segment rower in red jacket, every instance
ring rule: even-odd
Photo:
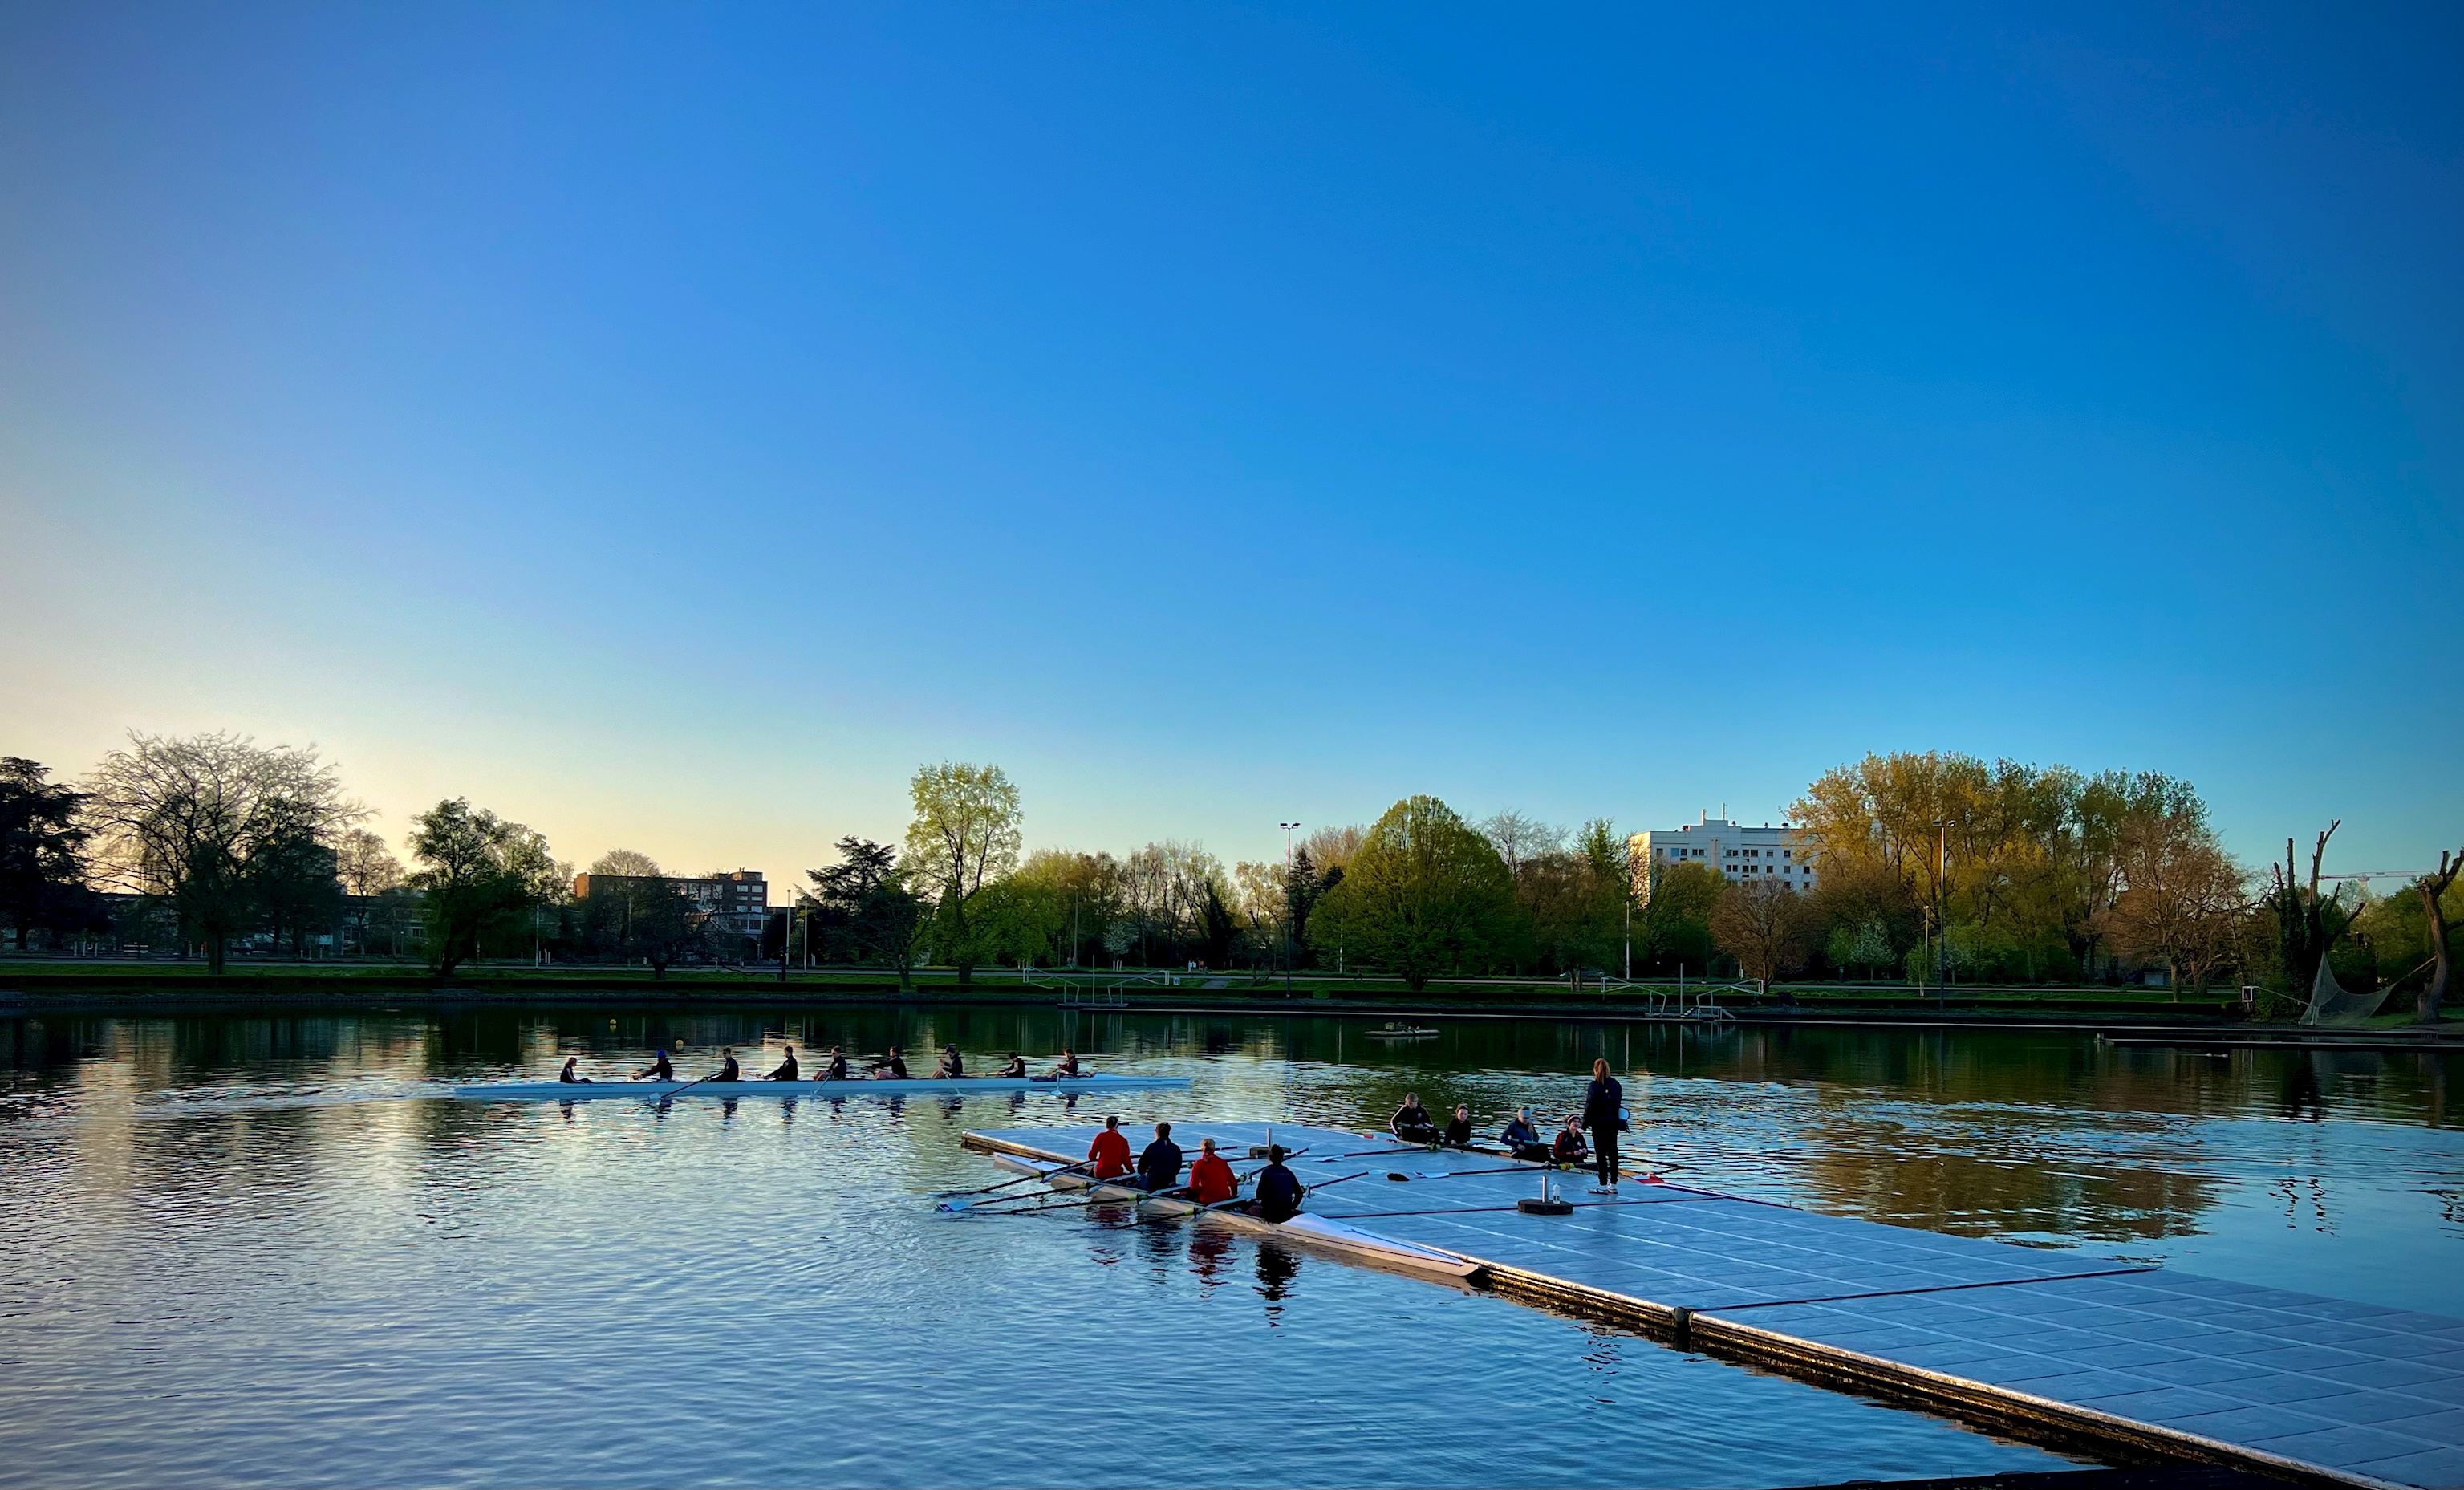
[[[1090,1145],[1088,1155],[1094,1176],[1099,1179],[1111,1178],[1128,1172],[1131,1168],[1131,1152],[1128,1140],[1119,1130],[1119,1117],[1108,1116],[1104,1130],[1098,1134]]]
[[[1192,1199],[1202,1205],[1212,1205],[1230,1200],[1237,1194],[1238,1182],[1229,1165],[1217,1151],[1215,1139],[1202,1139],[1200,1155],[1191,1166],[1187,1187]]]

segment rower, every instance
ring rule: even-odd
[[[1471,1118],[1467,1105],[1459,1104],[1452,1118],[1445,1126],[1440,1142],[1448,1148],[1467,1149],[1471,1143],[1473,1134]]]
[[[1107,1116],[1104,1129],[1096,1135],[1088,1151],[1088,1162],[1091,1165],[1094,1177],[1100,1180],[1115,1177],[1128,1172],[1132,1164],[1128,1139],[1119,1129],[1120,1120],[1117,1115]]]
[[[1072,1050],[1065,1048],[1060,1060],[1051,1072],[1051,1079],[1075,1079],[1082,1076],[1079,1061]]]
[[[722,1063],[720,1072],[705,1080],[714,1083],[735,1083],[740,1079],[738,1063],[730,1049],[722,1049]]]
[[[1278,1223],[1287,1220],[1300,1212],[1305,1190],[1295,1175],[1284,1163],[1287,1151],[1277,1144],[1268,1149],[1268,1165],[1255,1175],[1253,1211],[1261,1219]]]
[[[872,1063],[870,1077],[877,1080],[909,1080],[908,1072],[899,1048],[892,1045],[884,1060]]]
[[[827,1063],[819,1080],[829,1081],[845,1081],[849,1075],[847,1060],[841,1047],[833,1046]]]
[[[1439,1130],[1417,1092],[1408,1093],[1402,1106],[1390,1120],[1390,1130],[1399,1139],[1407,1143],[1426,1145],[1438,1142]]]
[[[1555,1137],[1552,1152],[1552,1160],[1561,1166],[1581,1167],[1588,1154],[1588,1148],[1585,1140],[1580,1113],[1571,1114]]]
[[[800,1080],[799,1063],[792,1045],[785,1045],[782,1063],[762,1079],[769,1081],[796,1082]]]
[[[1208,1137],[1201,1140],[1201,1155],[1191,1165],[1188,1188],[1190,1197],[1201,1205],[1212,1205],[1230,1200],[1237,1194],[1238,1181],[1228,1163],[1218,1153],[1216,1140]]]
[[[1183,1150],[1170,1139],[1170,1122],[1158,1122],[1155,1128],[1155,1138],[1140,1154],[1138,1165],[1139,1182],[1149,1193],[1159,1193],[1173,1187],[1177,1183],[1183,1160]]]
[[[577,1069],[578,1057],[568,1057],[561,1069],[558,1079],[560,1084],[590,1084],[590,1079],[579,1076]]]
[[[1501,1132],[1501,1140],[1518,1160],[1546,1160],[1551,1157],[1548,1143],[1544,1140],[1531,1121],[1529,1107],[1519,1108]]]
[[[654,1050],[654,1058],[650,1066],[636,1073],[635,1080],[650,1080],[662,1082],[671,1082],[674,1080],[674,1073],[666,1049],[661,1047]]]
[[[1029,1078],[1025,1061],[1016,1053],[1012,1053],[1000,1073],[1001,1078],[1013,1080]]]
[[[963,1064],[957,1047],[953,1043],[947,1045],[934,1072],[934,1079],[958,1079],[964,1077]]]

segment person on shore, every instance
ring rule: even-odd
[[[1439,1136],[1438,1128],[1417,1092],[1411,1092],[1390,1121],[1390,1129],[1396,1137],[1406,1143],[1427,1145],[1437,1143]]]
[[[1155,1138],[1140,1154],[1138,1165],[1139,1183],[1151,1194],[1158,1194],[1177,1185],[1183,1162],[1183,1150],[1170,1139],[1170,1122],[1158,1122],[1155,1128]]]
[[[1230,1166],[1218,1152],[1215,1138],[1202,1138],[1199,1157],[1191,1165],[1188,1188],[1190,1197],[1200,1205],[1214,1205],[1232,1199],[1238,1193],[1238,1181]]]
[[[667,1050],[664,1046],[654,1048],[652,1063],[647,1068],[636,1073],[634,1080],[649,1080],[662,1082],[673,1082],[674,1074]]]
[[[964,1076],[963,1063],[957,1047],[953,1043],[946,1046],[934,1071],[934,1079],[958,1079]]]
[[[1083,1075],[1078,1058],[1071,1049],[1066,1049],[1050,1074],[1052,1079],[1077,1079]]]
[[[783,1049],[783,1059],[781,1064],[762,1079],[768,1081],[795,1082],[800,1080],[799,1063],[793,1045],[785,1045]]]
[[[1459,1104],[1452,1117],[1445,1126],[1440,1141],[1445,1147],[1467,1150],[1473,1139],[1473,1126],[1467,1105]]]
[[[848,1061],[841,1048],[834,1045],[830,1050],[829,1059],[818,1079],[825,1081],[843,1081],[847,1079],[849,1074]]]
[[[590,1079],[578,1075],[578,1057],[569,1056],[561,1068],[558,1079],[560,1084],[590,1084]]]
[[[1023,1058],[1013,1052],[1000,1073],[1001,1078],[1012,1080],[1026,1079],[1029,1074]]]
[[[1531,1121],[1529,1107],[1518,1108],[1502,1131],[1500,1140],[1517,1159],[1545,1161],[1551,1158],[1550,1147]]]
[[[722,1049],[722,1064],[719,1072],[706,1080],[713,1083],[735,1083],[740,1080],[740,1069],[737,1059],[733,1056],[732,1049]]]
[[[1551,1156],[1554,1163],[1566,1167],[1581,1167],[1587,1156],[1587,1149],[1579,1113],[1570,1114],[1555,1136]]]
[[[886,1059],[872,1063],[871,1079],[882,1080],[910,1080],[900,1049],[894,1045],[890,1047]]]
[[[1593,1079],[1587,1089],[1582,1117],[1591,1133],[1598,1178],[1593,1192],[1615,1194],[1618,1181],[1617,1134],[1625,1120],[1621,1085],[1610,1073],[1609,1063],[1603,1058],[1595,1060]]]
[[[1284,1162],[1287,1152],[1281,1145],[1269,1147],[1267,1166],[1255,1175],[1253,1210],[1260,1219],[1280,1224],[1300,1213],[1306,1189]]]
[[[1096,1135],[1089,1148],[1087,1157],[1094,1177],[1098,1179],[1113,1178],[1128,1172],[1131,1168],[1131,1153],[1127,1137],[1120,1131],[1118,1115],[1107,1116],[1104,1129]]]

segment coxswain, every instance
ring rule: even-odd
[[[1023,1058],[1013,1052],[999,1074],[1001,1079],[1017,1080],[1028,1078],[1028,1069]]]
[[[1467,1149],[1472,1141],[1473,1131],[1471,1118],[1467,1105],[1459,1104],[1452,1118],[1445,1126],[1441,1140],[1444,1146],[1459,1149]]]
[[[1426,1145],[1438,1142],[1439,1130],[1417,1092],[1409,1093],[1390,1121],[1390,1130],[1399,1139],[1407,1143]]]
[[[735,1083],[740,1079],[739,1065],[731,1050],[723,1049],[721,1069],[718,1073],[705,1080],[714,1083]]]
[[[1096,1179],[1112,1178],[1128,1172],[1131,1167],[1131,1152],[1126,1135],[1119,1130],[1120,1119],[1115,1115],[1107,1117],[1104,1129],[1096,1135],[1088,1151],[1088,1161]]]
[[[1065,1049],[1060,1060],[1051,1072],[1052,1079],[1075,1079],[1082,1076],[1079,1061],[1072,1050]]]
[[[958,1079],[964,1076],[963,1064],[957,1048],[954,1043],[946,1046],[934,1072],[934,1079]]]
[[[1501,1140],[1517,1159],[1546,1161],[1551,1157],[1550,1148],[1531,1121],[1529,1107],[1519,1108],[1502,1130]]]
[[[1268,1149],[1268,1165],[1255,1175],[1253,1211],[1263,1220],[1280,1223],[1298,1214],[1306,1192],[1296,1175],[1283,1163],[1287,1151],[1277,1144]]]
[[[1170,1122],[1157,1122],[1155,1140],[1140,1153],[1138,1164],[1139,1182],[1149,1193],[1160,1193],[1177,1184],[1183,1161],[1183,1150],[1170,1139]]]
[[[578,1057],[569,1057],[562,1066],[558,1080],[560,1084],[590,1084],[590,1079],[579,1075],[577,1070]]]
[[[828,1063],[818,1080],[832,1081],[843,1081],[847,1079],[849,1070],[847,1059],[840,1047],[832,1046]]]
[[[650,1080],[662,1082],[671,1082],[674,1080],[674,1073],[666,1049],[661,1047],[654,1050],[654,1058],[650,1066],[636,1073],[635,1080]]]
[[[1579,1167],[1588,1156],[1579,1114],[1570,1114],[1564,1126],[1556,1134],[1552,1150],[1552,1160],[1561,1166]]]
[[[1191,1198],[1201,1205],[1214,1205],[1232,1199],[1238,1192],[1238,1181],[1228,1163],[1218,1152],[1215,1139],[1209,1137],[1201,1140],[1201,1152],[1190,1168],[1188,1190]]]
[[[886,1059],[872,1063],[871,1078],[878,1080],[907,1080],[909,1075],[898,1046],[891,1046]]]
[[[1625,1121],[1621,1085],[1610,1073],[1609,1063],[1604,1058],[1595,1060],[1593,1079],[1587,1089],[1582,1116],[1590,1129],[1597,1169],[1597,1181],[1593,1192],[1615,1194],[1618,1179],[1617,1134]]]
[[[769,1081],[796,1082],[800,1080],[799,1063],[792,1045],[785,1045],[783,1049],[783,1059],[781,1064],[762,1079]]]

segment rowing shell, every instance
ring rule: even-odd
[[[1058,1092],[1074,1093],[1188,1087],[1190,1078],[1099,1074],[1071,1079],[960,1078],[888,1080],[852,1079],[822,1082],[744,1080],[731,1083],[700,1082],[496,1083],[455,1086],[453,1096],[467,1100],[534,1100],[577,1101],[609,1098],[657,1099],[677,1095],[692,1098],[761,1098],[878,1096],[953,1093]]]
[[[1208,1210],[1184,1197],[1150,1194],[1133,1186],[1095,1180],[1083,1173],[1057,1173],[1067,1167],[1058,1162],[1000,1153],[993,1162],[999,1167],[1020,1172],[1043,1175],[1054,1190],[1087,1190],[1093,1198],[1131,1201],[1157,1214],[1182,1216],[1197,1213],[1203,1221],[1260,1236],[1270,1237],[1372,1263],[1461,1280],[1470,1277],[1480,1265],[1455,1254],[1377,1235],[1338,1220],[1304,1213],[1278,1223],[1238,1210]]]

